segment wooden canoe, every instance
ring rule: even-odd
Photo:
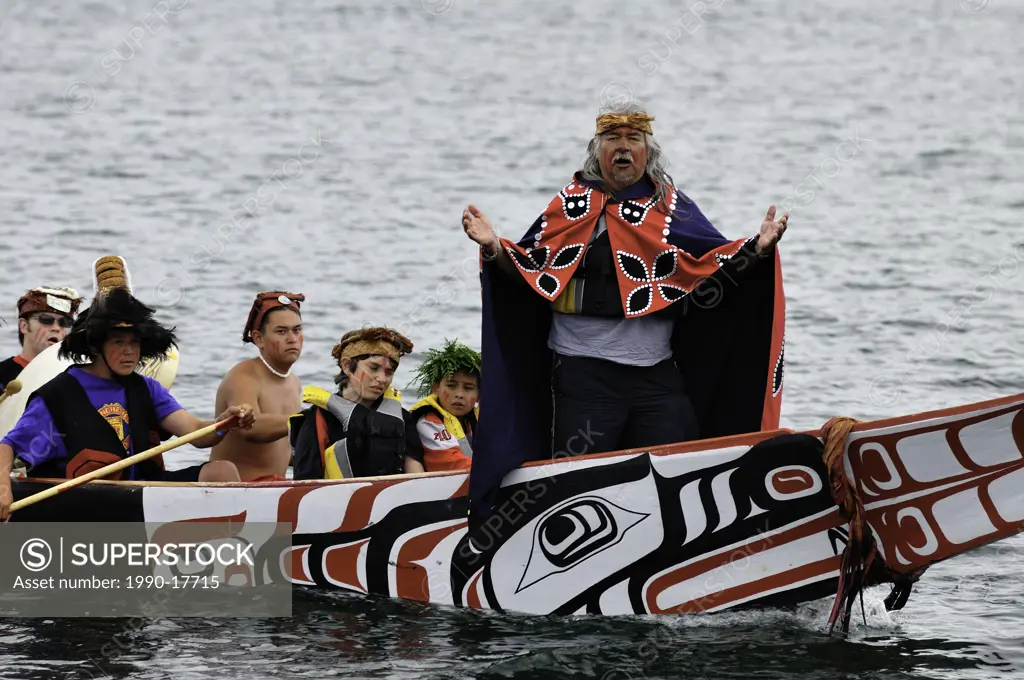
[[[849,527],[833,497],[819,433],[770,432],[529,464],[506,476],[497,513],[467,541],[467,473],[456,472],[333,481],[209,484],[93,482],[17,512],[11,521],[126,521],[166,523],[222,519],[240,522],[282,522],[291,524],[291,546],[271,560],[292,583],[307,587],[333,588],[448,605],[540,614],[663,614],[718,611],[736,607],[788,605],[835,594]],[[1023,394],[971,405],[856,425],[845,440],[844,468],[862,502],[867,536],[875,539],[879,556],[869,582],[918,577],[929,565],[1021,531],[1024,521],[1024,398]],[[53,484],[52,480],[14,480],[17,499]]]

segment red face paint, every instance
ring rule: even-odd
[[[270,311],[264,321],[264,330],[259,333],[260,340],[256,343],[261,349],[265,357],[280,365],[289,366],[299,359],[303,342],[301,317],[292,310],[284,309],[278,309]]]
[[[435,385],[432,391],[437,397],[442,408],[457,417],[462,417],[471,411],[478,401],[479,393],[477,377],[458,370],[455,375],[445,378],[439,385]]]
[[[390,358],[373,356],[355,365],[348,362],[346,372],[350,374],[348,388],[352,391],[345,397],[354,400],[364,400],[375,401],[390,387],[393,377],[395,366]]]
[[[602,151],[600,155],[601,165],[602,169],[608,168],[609,170],[613,168],[613,159],[616,153],[616,145],[608,143],[602,145]]]
[[[103,344],[104,358],[110,370],[119,375],[128,375],[135,369],[140,357],[140,344],[137,338],[132,334],[118,334]]]
[[[32,358],[45,350],[53,344],[60,342],[68,334],[68,330],[56,324],[42,325],[36,317],[27,320],[27,330],[25,334],[25,354]]]
[[[380,381],[374,373],[360,367],[358,375],[360,383],[363,387],[364,396],[376,398],[383,390],[380,389]]]

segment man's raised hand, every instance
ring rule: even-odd
[[[775,220],[776,210],[776,205],[771,205],[768,209],[767,213],[760,227],[760,235],[757,242],[757,250],[759,254],[767,253],[780,240],[787,229],[789,214],[785,212],[779,220]]]
[[[475,206],[471,204],[464,211],[462,221],[464,230],[471,240],[484,247],[488,255],[493,255],[500,249],[500,242],[490,220]]]

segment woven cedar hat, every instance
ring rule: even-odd
[[[138,334],[141,345],[141,361],[166,356],[176,341],[174,330],[166,328],[153,318],[154,310],[144,304],[132,295],[129,275],[125,261],[120,256],[108,256],[97,259],[94,264],[95,296],[90,306],[76,320],[69,333],[62,342],[59,356],[79,362],[89,361],[96,348],[100,347],[112,331],[119,329],[131,329]]]

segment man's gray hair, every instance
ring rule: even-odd
[[[645,144],[647,152],[647,161],[645,170],[655,184],[655,195],[656,201],[666,201],[665,193],[669,186],[675,186],[672,178],[665,169],[665,160],[660,146],[652,134],[644,133]],[[602,182],[602,177],[598,155],[599,135],[595,135],[589,142],[582,168],[582,174],[585,179],[596,182]],[[610,114],[628,115],[635,113],[647,113],[645,108],[638,100],[630,99],[626,101],[618,101],[602,106],[599,115]]]

